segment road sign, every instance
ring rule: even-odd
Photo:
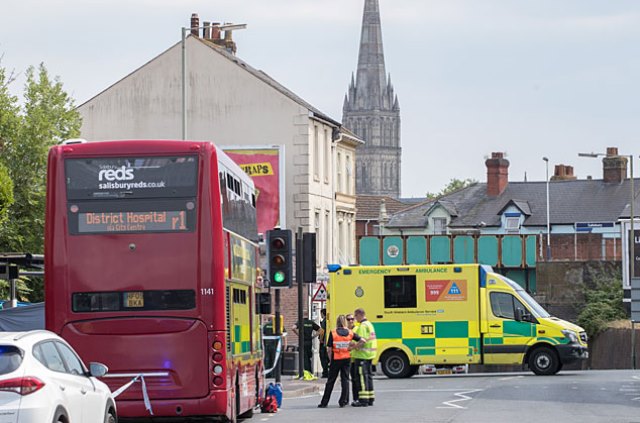
[[[321,283],[320,285],[313,296],[312,301],[323,302],[327,301],[327,292],[324,283]]]

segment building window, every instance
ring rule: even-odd
[[[343,219],[341,216],[338,220],[338,259],[340,264],[346,264],[345,256],[344,242],[345,238],[343,230],[344,230]]]
[[[322,253],[321,247],[322,239],[322,234],[320,231],[320,211],[316,210],[314,214],[314,227],[317,238],[317,259],[320,264],[322,261],[322,257],[320,257]]]
[[[353,238],[354,234],[352,232],[352,221],[350,217],[347,222],[346,246],[345,250],[346,252],[346,256],[347,264],[353,263],[352,258],[352,244],[351,242]]]
[[[331,236],[330,215],[330,211],[325,211],[325,264],[328,264],[332,260],[331,253]]]
[[[337,173],[336,178],[336,191],[338,192],[342,192],[342,157],[340,152],[337,153],[336,164],[336,169]]]
[[[324,131],[324,143],[325,147],[324,162],[324,179],[325,183],[329,183],[330,175],[331,153],[331,141],[330,132],[327,128]]]
[[[352,167],[351,156],[347,154],[346,159],[346,176],[345,189],[345,193],[351,195],[352,193],[351,191],[353,174]]]
[[[439,235],[446,234],[446,230],[447,220],[446,218],[433,218],[433,233]]]
[[[520,228],[520,217],[517,217],[509,216],[505,218],[505,229],[510,232],[518,232]]]
[[[319,130],[318,126],[314,124],[313,141],[314,150],[313,165],[313,171],[314,179],[319,180],[320,158],[320,149]]]

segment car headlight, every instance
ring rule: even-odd
[[[565,337],[569,339],[570,343],[579,343],[577,335],[574,331],[570,330],[562,330],[562,332],[565,336]]]

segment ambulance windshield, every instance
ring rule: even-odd
[[[540,305],[536,301],[536,300],[527,293],[520,285],[513,281],[503,276],[502,275],[502,279],[512,287],[516,291],[519,296],[527,305],[530,309],[534,317],[541,318],[546,318],[551,317],[549,313]]]

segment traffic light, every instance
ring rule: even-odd
[[[303,281],[307,283],[316,283],[316,233],[303,233]]]
[[[289,230],[275,229],[267,232],[267,240],[270,288],[291,288],[293,281],[292,250],[292,232]]]

